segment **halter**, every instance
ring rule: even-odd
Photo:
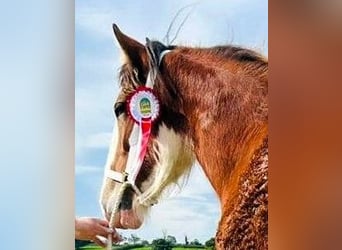
[[[105,175],[108,178],[114,181],[122,184],[119,193],[118,198],[115,205],[115,210],[116,212],[120,203],[122,195],[126,188],[130,186],[134,191],[136,193],[138,202],[142,205],[147,206],[151,206],[157,203],[157,200],[147,199],[136,185],[136,179],[140,171],[147,152],[147,146],[150,138],[152,123],[155,117],[142,118],[137,120],[134,116],[134,114],[129,114],[135,121],[129,140],[130,145],[130,149],[126,166],[124,171],[120,172],[109,169],[106,170]],[[145,86],[139,89],[143,92],[149,92],[153,93],[153,88],[155,83],[156,75],[152,67],[148,74],[147,80]],[[163,58],[167,53],[171,52],[171,50],[164,50],[160,53],[158,62],[157,67],[159,67],[161,63]],[[136,139],[138,133],[138,139]]]

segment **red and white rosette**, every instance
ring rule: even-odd
[[[151,120],[151,122],[155,121],[158,118],[160,110],[160,106],[158,97],[154,93],[153,89],[146,87],[138,87],[133,94],[127,99],[127,110],[130,117],[138,124],[143,120]]]
[[[132,120],[136,123],[134,126],[130,139],[130,141],[134,140],[134,130],[139,130],[138,140],[136,145],[131,145],[130,153],[128,157],[129,173],[130,173],[128,177],[129,181],[134,184],[141,167],[147,151],[147,147],[151,132],[152,123],[159,117],[160,107],[159,99],[154,93],[153,89],[146,87],[138,87],[135,91],[127,100],[127,111]]]

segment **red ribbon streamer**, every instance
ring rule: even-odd
[[[147,149],[147,147],[151,132],[151,128],[152,124],[151,118],[147,118],[149,119],[142,119],[140,126],[142,132],[141,149],[139,155],[139,161],[142,163],[145,157]]]

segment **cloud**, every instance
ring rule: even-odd
[[[95,9],[84,7],[76,11],[76,15],[75,20],[77,28],[81,31],[90,32],[95,34],[100,35],[101,38],[112,38],[111,24],[112,22],[111,15],[107,13],[104,13]]]
[[[110,144],[112,136],[112,133],[108,133],[104,132],[104,133],[93,134],[88,136],[85,141],[85,142],[84,146],[90,148],[108,148]]]
[[[103,171],[103,168],[102,167],[94,166],[80,165],[76,165],[75,170],[75,174],[78,175],[88,174],[99,173]]]
[[[100,148],[104,149],[110,145],[110,140],[114,122],[113,107],[112,109],[114,92],[113,87],[110,92],[108,86],[99,84],[98,86],[92,86],[80,87],[76,89],[75,100],[75,152],[77,157],[81,157],[85,149],[93,149]]]
[[[262,46],[263,40],[268,38],[265,32],[265,26],[258,26],[259,22],[255,20],[260,18],[260,14],[267,13],[267,1],[261,0],[251,1],[243,0],[219,0],[214,2],[208,1],[200,1],[185,24],[179,35],[177,41],[182,44],[187,45],[212,45],[230,42],[232,38],[230,33],[234,33],[237,41],[246,45],[253,46]],[[162,39],[166,33],[169,24],[179,9],[189,4],[193,4],[194,0],[165,2],[157,5],[153,2],[148,0],[143,3],[137,2],[133,4],[119,2],[114,6],[107,2],[99,4],[89,5],[80,5],[77,9],[75,21],[78,29],[88,35],[97,40],[108,40],[113,41],[113,34],[111,24],[115,22],[126,32],[140,41],[144,41],[146,36],[158,39]],[[173,33],[173,35],[188,11],[185,11],[176,22]]]
[[[200,168],[195,168],[194,171],[190,177],[187,185],[181,192],[178,197],[176,197],[163,201],[155,207],[151,214],[151,226],[160,230],[164,228],[168,230],[169,234],[176,236],[177,240],[181,242],[184,238],[185,233],[191,241],[196,238],[203,242],[208,239],[208,235],[214,236],[216,232],[217,222],[219,219],[219,203],[217,198],[207,179]]]

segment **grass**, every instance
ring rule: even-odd
[[[204,247],[203,246],[201,247],[195,248],[197,247],[191,247],[180,246],[172,248],[172,250],[181,250],[185,249],[200,250],[212,250],[212,248]]]
[[[80,248],[78,249],[85,250],[102,250],[106,248],[102,248],[98,246],[92,245],[88,245]],[[186,249],[197,250],[202,250],[205,248],[193,248],[179,247],[175,247],[171,249],[174,250],[182,250]],[[153,248],[149,247],[141,247],[139,248],[135,248],[131,250],[150,250]],[[113,250],[115,250],[115,247],[113,247]]]
[[[78,248],[81,250],[103,250],[107,248],[102,248],[98,246],[92,245],[88,245],[86,246]],[[132,250],[150,250],[153,248],[149,247],[141,247],[137,248],[132,248]],[[113,246],[112,250],[113,249],[114,250],[117,248]]]

